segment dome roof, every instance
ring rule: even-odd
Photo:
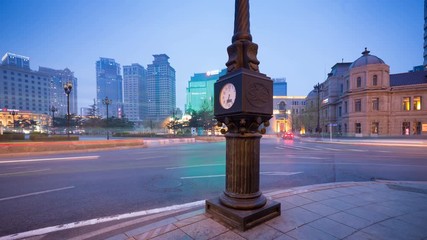
[[[385,64],[385,62],[383,60],[376,56],[368,54],[371,52],[366,49],[365,47],[365,51],[361,53],[364,55],[360,57],[350,65],[349,69],[354,68],[364,66],[372,64]]]

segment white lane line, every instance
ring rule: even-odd
[[[357,152],[367,152],[367,150],[355,149],[348,149],[346,150]]]
[[[76,228],[108,222],[119,220],[123,220],[131,218],[140,217],[152,214],[160,213],[170,211],[196,207],[204,206],[206,200],[199,201],[182,204],[148,210],[146,210],[107,217],[75,222],[73,223],[63,224],[25,232],[14,234],[7,236],[0,237],[0,240],[7,239],[19,239],[42,235],[54,232],[63,230]]]
[[[192,168],[203,167],[218,166],[222,166],[226,164],[222,163],[220,164],[211,164],[195,165],[186,166],[172,167],[166,168],[166,170],[178,169],[187,168]]]
[[[5,173],[1,173],[0,176],[5,176],[18,175],[28,173],[33,173],[47,171],[52,170],[50,169],[39,169],[41,170],[25,171],[17,172]]]
[[[299,174],[304,173],[302,172],[261,172],[259,173],[263,175],[276,176],[287,176]]]
[[[224,177],[225,175],[223,174],[221,175],[213,175],[197,176],[185,177],[181,177],[181,179],[192,179],[203,178],[207,178],[220,177]]]
[[[61,188],[53,189],[37,192],[31,193],[20,195],[9,197],[4,198],[0,198],[0,201],[4,201],[14,199],[21,198],[25,197],[38,195],[48,193],[59,191],[75,188],[74,186],[68,186],[70,187],[65,187]]]
[[[97,159],[101,156],[81,156],[79,157],[70,157],[52,158],[33,159],[24,159],[12,160],[0,161],[0,164],[15,163],[33,162],[50,161],[70,160],[81,160],[85,159],[86,160]]]

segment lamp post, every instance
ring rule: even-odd
[[[314,84],[314,88],[317,93],[317,120],[316,133],[319,133],[320,135],[320,96],[321,86],[318,82],[315,86]]]
[[[222,128],[221,133],[225,134],[226,142],[226,164],[225,189],[220,196],[206,201],[206,212],[232,226],[244,231],[280,215],[280,203],[267,199],[260,190],[260,140],[268,125],[273,113],[273,82],[269,77],[259,72],[257,56],[258,45],[252,42],[249,24],[249,0],[235,0],[234,34],[232,38],[232,43],[227,49],[229,59],[226,64],[227,68],[227,74],[221,77],[214,85],[214,114],[219,126],[226,125],[228,130]]]
[[[59,111],[58,110],[55,106],[52,105],[49,109],[52,113],[52,129],[54,126],[54,116],[55,112]]]
[[[107,140],[109,140],[109,132],[108,127],[109,127],[108,108],[109,105],[112,104],[112,100],[107,97],[109,96],[106,96],[105,99],[102,100],[102,102],[105,106],[106,104],[106,113],[107,129]]]
[[[63,85],[65,94],[66,94],[67,98],[67,132],[68,140],[70,137],[70,106],[69,99],[71,91],[73,86],[71,82],[68,82]]]
[[[9,113],[12,115],[13,123],[12,121],[13,125],[13,130],[15,130],[15,115],[17,114],[15,110],[11,110]]]

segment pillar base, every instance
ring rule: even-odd
[[[206,200],[206,204],[205,206],[206,212],[210,214],[215,218],[241,231],[245,231],[249,229],[267,221],[275,217],[280,216],[281,210],[280,203],[274,201],[268,200],[263,207],[252,210],[239,210],[230,208],[222,205],[219,198],[212,199]]]

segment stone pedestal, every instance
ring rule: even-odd
[[[243,134],[237,133],[226,133],[226,188],[219,198],[211,199],[206,201],[206,212],[240,230],[244,231],[263,222],[280,215],[280,203],[272,201],[267,201],[266,197],[261,193],[259,188],[260,158],[260,142],[261,134],[257,133],[247,133]]]

